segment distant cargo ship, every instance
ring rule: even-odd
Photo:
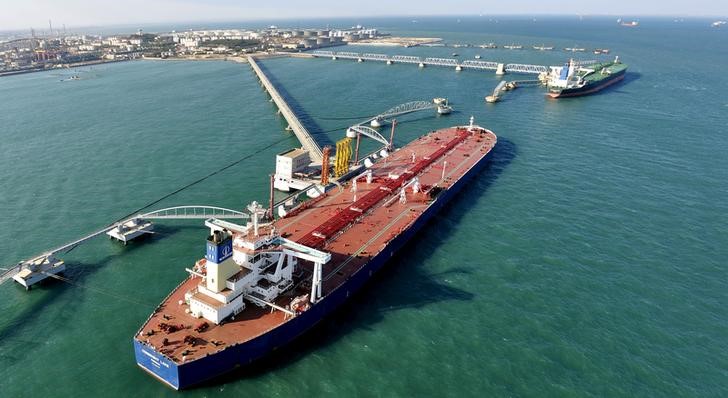
[[[244,226],[214,219],[205,222],[212,231],[206,242],[206,255],[187,271],[191,274],[165,298],[139,330],[133,340],[137,364],[159,380],[176,389],[186,388],[250,363],[285,345],[312,327],[345,302],[410,239],[484,166],[498,139],[493,132],[473,124],[472,117],[470,125],[448,128],[429,133],[398,150],[379,152],[387,160],[372,165],[368,157],[364,163],[370,166],[344,184],[288,212],[284,217],[272,222],[262,219],[266,211],[255,202],[248,207],[253,220]]]
[[[616,21],[622,26],[627,27],[636,27],[640,24],[639,23],[638,21],[628,21],[630,22],[624,21],[621,18]]]
[[[598,63],[582,66],[573,60],[571,60],[562,67],[551,67],[551,71],[548,76],[545,76],[549,91],[547,95],[552,98],[558,98],[588,95],[599,91],[623,79],[628,66],[620,62],[617,56],[613,62]]]

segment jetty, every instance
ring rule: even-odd
[[[134,216],[124,220],[108,225],[82,237],[29,258],[9,267],[0,268],[0,284],[12,279],[28,288],[33,284],[64,270],[62,262],[57,260],[55,256],[68,251],[98,236],[105,234],[124,242],[134,238],[129,235],[130,231],[136,237],[146,233],[151,233],[147,226],[142,233],[138,234],[136,229],[131,230],[124,227],[133,221],[141,225],[148,225],[148,220],[183,219],[201,219],[206,220],[211,218],[234,219],[246,219],[250,216],[244,212],[220,207],[200,205],[188,205],[161,209]]]
[[[541,65],[518,64],[512,63],[508,64],[491,61],[477,60],[460,60],[452,58],[422,57],[406,55],[393,55],[369,53],[339,52],[317,50],[310,53],[313,57],[322,58],[329,58],[333,60],[342,59],[356,60],[358,62],[371,61],[380,62],[384,62],[389,65],[397,63],[408,64],[414,64],[420,67],[432,66],[447,67],[453,68],[457,71],[468,69],[475,70],[493,70],[499,75],[510,73],[537,74],[549,72],[549,67]]]
[[[280,113],[286,120],[290,128],[296,136],[304,149],[308,151],[309,155],[314,162],[321,162],[323,159],[323,153],[322,149],[310,133],[303,125],[284,99],[262,70],[253,56],[249,56],[248,61],[251,67],[259,79],[263,87],[268,93],[278,108]]]

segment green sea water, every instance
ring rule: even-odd
[[[169,389],[136,367],[131,338],[152,310],[186,276],[184,269],[203,255],[205,230],[201,222],[165,222],[151,238],[125,247],[99,237],[63,256],[71,284],[51,280],[28,292],[13,282],[0,286],[0,397],[54,396],[596,396],[728,396],[728,98],[726,30],[709,28],[709,21],[641,20],[640,28],[621,28],[610,19],[500,19],[378,20],[381,29],[400,34],[441,37],[453,42],[605,47],[630,65],[626,81],[598,95],[558,101],[546,100],[542,88],[524,88],[508,93],[499,104],[487,104],[482,100],[500,81],[493,73],[326,59],[271,59],[261,63],[317,138],[329,143],[343,137],[345,127],[402,102],[448,97],[456,111],[447,117],[424,112],[402,117],[394,140],[399,146],[428,131],[466,122],[471,115],[500,137],[490,166],[472,182],[346,307],[288,349],[246,370],[180,394]],[[239,209],[254,199],[265,202],[276,153],[298,145],[247,65],[228,62],[176,62],[140,61],[0,78],[0,264],[8,265],[94,230],[234,161],[239,163],[153,206],[205,204]],[[460,58],[557,65],[569,57],[569,53],[458,48]],[[450,57],[453,48],[376,48],[351,46],[339,50]],[[81,80],[62,81],[75,73]]]

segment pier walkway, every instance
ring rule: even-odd
[[[321,162],[323,159],[323,153],[321,148],[309,132],[303,125],[284,99],[262,70],[253,56],[249,56],[248,60],[251,67],[256,74],[264,88],[270,95],[272,99],[285,119],[303,147],[309,152],[309,155],[314,162]]]
[[[58,247],[49,250],[41,254],[22,261],[15,265],[7,268],[0,268],[0,284],[10,279],[31,263],[37,260],[50,257],[60,253],[66,252],[83,243],[107,232],[123,224],[132,219],[139,218],[146,220],[157,219],[207,219],[212,218],[235,219],[245,219],[249,218],[248,213],[219,207],[209,206],[178,206],[158,210],[137,215],[128,219],[114,223],[87,235]]]
[[[339,59],[349,59],[356,60],[360,62],[367,61],[374,61],[385,62],[388,64],[401,63],[417,65],[421,67],[430,66],[437,66],[452,67],[458,70],[468,69],[479,70],[491,70],[502,73],[513,73],[536,74],[550,71],[547,66],[539,65],[517,64],[505,64],[491,61],[473,60],[460,60],[449,58],[422,57],[403,55],[393,55],[366,53],[344,52],[337,52],[321,50],[317,50],[310,53],[314,57],[330,58],[334,60]]]

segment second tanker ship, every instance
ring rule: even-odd
[[[206,256],[188,270],[189,276],[157,307],[133,338],[137,365],[174,389],[186,388],[247,364],[292,341],[339,307],[367,281],[399,249],[485,165],[497,139],[491,131],[473,124],[472,117],[470,125],[449,128],[432,132],[391,153],[341,186],[334,188],[274,221],[264,222],[265,210],[255,202],[248,207],[252,220],[244,226],[215,219],[205,221],[211,232],[206,242]]]
[[[598,92],[611,85],[620,81],[624,78],[627,69],[627,65],[620,62],[617,56],[613,62],[594,63],[587,65],[581,65],[573,60],[571,60],[562,67],[551,67],[551,71],[547,78],[547,83],[549,91],[547,95],[552,98],[558,98],[580,96],[586,95]]]

